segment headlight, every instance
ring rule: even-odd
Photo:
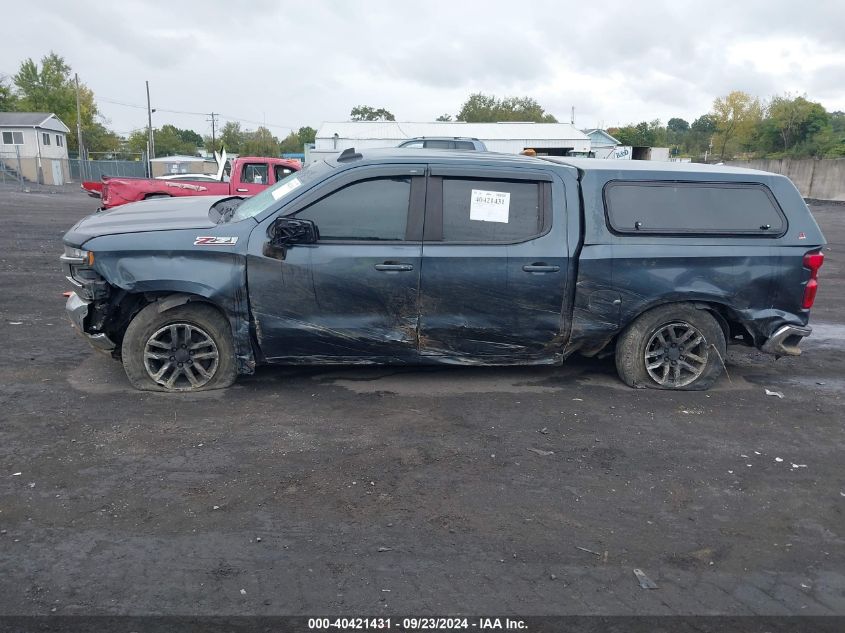
[[[69,264],[93,266],[94,260],[94,252],[82,249],[66,246],[64,248],[64,254],[60,259],[64,262]]]

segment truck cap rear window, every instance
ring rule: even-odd
[[[650,181],[613,181],[604,186],[605,209],[610,228],[619,233],[648,234],[729,234],[779,236],[785,231],[786,223],[783,213],[767,186],[754,183],[673,182]]]

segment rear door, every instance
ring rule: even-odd
[[[282,214],[315,221],[321,235],[318,244],[290,247],[281,261],[263,248],[272,216],[253,231],[250,238],[248,268],[249,296],[259,344],[266,359],[278,362],[414,362],[418,357],[418,297],[425,189],[425,165],[400,165],[354,168],[301,201],[297,198],[294,209],[283,209]]]
[[[523,169],[498,171],[487,169],[433,167],[430,173],[426,210],[420,297],[420,351],[423,356],[439,356],[459,361],[471,358],[493,363],[551,362],[559,358],[564,323],[562,316],[569,260],[563,184],[544,171]],[[553,196],[558,209],[558,222],[553,221]]]

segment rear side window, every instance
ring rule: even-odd
[[[443,178],[443,241],[456,242],[519,242],[534,238],[542,232],[543,222],[540,200],[540,183],[527,181],[500,181],[472,179]]]
[[[285,178],[295,171],[288,166],[280,165],[275,165],[274,168],[274,175],[277,182]]]
[[[453,142],[445,140],[426,140],[423,147],[430,149],[453,149]]]
[[[617,182],[607,183],[604,192],[606,213],[611,229],[623,233],[752,234],[778,236],[786,230],[784,216],[768,188],[760,184],[726,183],[641,182]]]
[[[473,142],[469,141],[454,141],[455,149],[462,150],[474,150],[475,146]]]
[[[313,220],[317,225],[322,240],[405,240],[410,196],[410,178],[404,177],[374,179],[356,182],[330,194],[295,215],[300,218]]]

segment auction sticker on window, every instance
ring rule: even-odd
[[[473,189],[471,193],[470,216],[471,220],[491,222],[509,223],[509,215],[510,192],[499,192]]]
[[[271,194],[274,200],[278,200],[297,188],[302,184],[300,180],[296,177],[284,184],[283,184],[277,188],[271,190]]]

